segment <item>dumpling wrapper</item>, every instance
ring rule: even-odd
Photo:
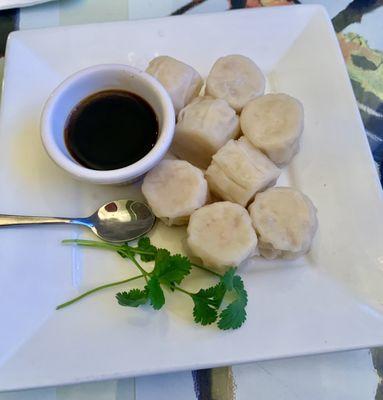
[[[237,137],[239,133],[239,119],[234,110],[229,106],[225,100],[219,99],[215,99],[209,96],[195,98],[191,103],[181,110],[179,114],[172,146],[171,151],[180,158],[184,159],[201,168],[206,169],[211,161],[211,157],[229,140]]]
[[[176,115],[178,114],[181,109],[191,101],[194,97],[198,96],[199,93],[203,84],[203,81],[199,73],[192,67],[174,58],[167,56],[159,56],[150,61],[149,65],[146,70],[146,72],[155,77],[164,87],[167,91],[173,103]]]
[[[167,225],[182,225],[187,224],[190,215],[197,209],[203,206],[208,201],[208,186],[201,170],[192,165],[186,161],[165,159],[160,162],[157,166],[147,173],[143,181],[142,187],[142,191],[146,199],[154,214],[159,218]]]
[[[316,208],[308,197],[296,189],[285,187],[277,187],[268,189],[264,192],[257,194],[253,203],[249,206],[249,210],[253,225],[258,235],[259,242],[258,242],[260,254],[266,258],[272,259],[278,257],[286,259],[294,259],[308,252],[311,246],[312,240],[317,229],[318,223],[316,213]]]
[[[227,143],[213,156],[213,160],[206,172],[206,178],[208,182],[210,190],[221,199],[231,201],[239,204],[245,206],[253,199],[256,193],[274,185],[281,172],[279,168],[260,151],[253,147],[245,137],[242,137],[238,140],[232,140]]]
[[[303,132],[304,116],[303,106],[300,101],[286,94],[279,93],[277,94],[269,94],[257,98],[248,103],[243,109],[240,117],[241,129],[248,140],[256,147],[262,151],[274,162],[278,165],[284,165],[288,163],[299,150],[299,140]]]
[[[238,112],[251,100],[259,96],[263,95],[265,88],[265,78],[259,67],[249,58],[242,55],[228,55],[217,60],[213,66],[208,76],[206,83],[206,88],[205,93],[214,97],[226,100],[230,106]]]
[[[255,255],[257,251],[257,237],[253,227],[247,210],[239,205],[229,202],[217,202],[205,206],[196,211],[191,215],[187,231],[187,244],[193,254],[202,260],[203,264],[216,268],[223,272],[229,267],[233,266],[237,266],[249,257]]]

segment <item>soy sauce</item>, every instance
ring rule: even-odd
[[[106,90],[94,94],[81,101],[72,111],[67,120],[65,130],[65,143],[72,157],[83,166],[95,170],[111,170],[121,168],[132,164],[144,157],[153,147],[157,141],[158,129],[158,122],[152,107],[142,98],[132,93],[121,90]]]

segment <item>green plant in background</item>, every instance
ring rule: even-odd
[[[362,37],[354,33],[349,33],[345,34],[337,34],[346,63],[348,71],[361,114],[367,129],[376,135],[383,136],[383,52],[369,48],[367,41]]]

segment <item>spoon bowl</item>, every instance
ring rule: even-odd
[[[120,200],[112,201],[102,206],[94,213],[90,216],[85,218],[42,217],[38,216],[31,216],[9,215],[0,214],[0,227],[5,226],[29,225],[40,224],[72,224],[85,226],[89,228],[101,239],[108,242],[119,243],[133,240],[143,235],[151,230],[155,222],[155,217],[148,205],[140,201],[126,200]]]
[[[112,242],[123,242],[135,239],[151,230],[155,222],[155,217],[149,207],[144,203],[132,200],[117,200],[106,204],[99,208],[96,212],[86,219],[91,230],[100,238],[105,241]]]

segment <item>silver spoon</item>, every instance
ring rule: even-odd
[[[90,228],[100,239],[110,242],[123,242],[132,240],[150,231],[153,226],[155,221],[155,217],[149,207],[145,204],[141,202],[132,200],[117,200],[108,203],[99,208],[95,213],[88,217],[84,218],[41,217],[37,216],[28,216],[6,215],[0,214],[0,226],[28,225],[35,224],[59,224],[63,223],[68,224],[82,225]]]

